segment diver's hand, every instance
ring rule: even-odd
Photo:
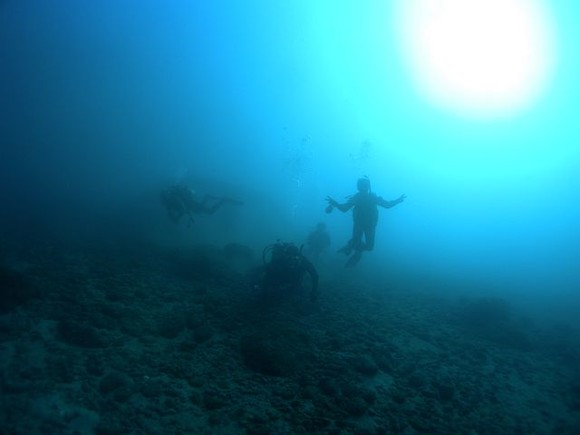
[[[403,202],[406,198],[407,197],[406,194],[402,194],[396,201],[398,202],[396,203],[400,203]]]
[[[338,202],[329,196],[327,196],[326,199],[330,206],[336,207],[338,206]]]

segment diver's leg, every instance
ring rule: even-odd
[[[363,249],[363,244],[362,240],[364,232],[364,228],[358,224],[354,224],[353,227],[353,233],[351,241],[351,245],[353,249],[358,251]]]
[[[244,202],[230,197],[224,196],[222,197],[214,197],[214,199],[218,199],[226,203],[233,205],[239,206],[244,205]]]
[[[353,249],[358,250],[362,242],[362,238],[363,234],[362,228],[358,225],[354,223],[352,233],[352,237],[345,246],[336,252],[343,253],[346,255],[350,255]]]
[[[373,225],[365,229],[365,244],[364,249],[368,251],[372,251],[374,249],[376,230],[376,226]]]
[[[220,199],[210,207],[207,209],[207,213],[212,214],[214,213],[225,204],[225,200],[224,199]]]
[[[205,195],[201,202],[196,203],[196,212],[201,213],[209,214],[213,214],[224,204],[224,200],[209,195]],[[210,201],[215,201],[214,203],[210,205]]]
[[[206,194],[201,202],[196,203],[196,212],[200,213],[213,214],[225,204],[240,205],[245,204],[241,201],[226,197],[218,197]],[[214,203],[210,205],[210,201],[214,201]]]
[[[183,205],[179,202],[174,202],[168,203],[167,210],[168,215],[173,222],[178,223],[185,212]]]
[[[176,203],[168,191],[163,191],[160,196],[161,201],[163,206],[164,207],[168,217],[174,222],[176,223],[179,221],[180,215],[176,208]]]
[[[353,237],[351,241],[351,247],[356,252],[350,257],[344,267],[352,267],[356,265],[359,261],[362,255],[362,251],[365,247],[362,241],[362,238],[364,233],[364,229],[362,226],[355,224],[353,227]],[[346,254],[348,255],[351,253],[349,252]]]
[[[353,249],[357,249],[355,247],[357,243],[360,243],[360,240],[362,236],[362,232],[360,230],[357,225],[353,225],[352,230],[352,236],[348,243],[338,250],[337,252],[341,254],[350,255]],[[356,241],[359,240],[359,242]]]

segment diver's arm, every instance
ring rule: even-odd
[[[211,195],[205,195],[202,204],[207,211],[207,212],[212,213],[216,211],[220,207],[225,204],[241,205],[245,204],[241,201],[233,198],[227,197],[219,197]],[[213,205],[209,206],[209,202],[213,201]]]
[[[328,196],[326,199],[330,206],[335,207],[342,212],[345,212],[351,209],[354,205],[354,200],[350,199],[345,203],[342,204],[333,199],[332,197]]]
[[[390,208],[395,206],[399,204],[405,200],[406,196],[405,193],[398,198],[392,201],[388,201],[379,196],[377,199],[377,204],[382,207],[386,208]]]

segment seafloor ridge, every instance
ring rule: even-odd
[[[379,284],[329,275],[322,278],[320,300],[314,305],[303,295],[293,295],[269,305],[262,304],[238,261],[222,249],[206,246],[188,250],[174,250],[145,246],[126,249],[45,246],[17,253],[5,252],[0,271],[2,298],[0,305],[1,433],[6,434],[230,434],[280,434],[303,433],[338,434],[578,434],[580,425],[580,338],[570,330],[541,328],[513,314],[507,301],[492,298],[453,300],[437,296],[436,289],[409,288],[386,282]]]

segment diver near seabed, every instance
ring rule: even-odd
[[[374,247],[376,227],[378,220],[378,206],[385,208],[391,208],[399,204],[405,200],[406,196],[405,194],[392,201],[388,201],[377,195],[371,191],[370,181],[368,177],[358,178],[357,185],[358,192],[348,197],[346,202],[341,204],[329,196],[325,200],[329,203],[325,211],[330,214],[335,207],[343,213],[353,208],[353,225],[352,236],[348,243],[337,251],[348,256],[352,254],[345,265],[345,267],[353,267],[360,261],[363,251],[372,251]]]
[[[309,233],[306,242],[305,250],[306,254],[310,259],[316,263],[327,249],[331,246],[331,239],[326,227],[326,224],[322,222],[319,222],[313,231]]]
[[[291,243],[286,243],[278,242],[266,247],[263,252],[263,259],[264,265],[262,268],[263,276],[260,287],[262,297],[264,301],[271,301],[284,295],[293,293],[303,290],[304,278],[307,277],[310,279],[310,301],[315,302],[318,298],[318,289],[319,277],[315,267],[302,253],[300,248]]]
[[[161,201],[165,208],[169,217],[173,222],[178,223],[184,215],[188,217],[190,223],[194,223],[193,214],[213,214],[219,209],[226,204],[239,205],[243,205],[243,202],[231,198],[223,197],[217,197],[209,195],[205,195],[201,201],[197,199],[195,191],[183,184],[179,184],[168,187],[161,192]]]

